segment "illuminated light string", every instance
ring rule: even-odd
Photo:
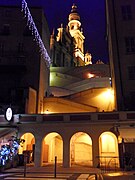
[[[27,18],[27,24],[29,28],[32,32],[32,34],[34,37],[34,39],[39,47],[40,50],[39,50],[43,59],[44,59],[48,68],[50,67],[51,61],[51,60],[48,54],[43,42],[39,33],[33,19],[29,9],[27,5],[27,2],[24,0],[22,0],[22,12],[24,12],[24,17]]]
[[[14,139],[8,141],[10,141],[10,143],[2,146],[0,150],[0,166],[5,166],[7,161],[10,160],[12,161],[13,160],[13,156],[14,158],[17,154],[19,146],[18,142]]]
[[[18,150],[21,144],[22,144],[26,141],[23,139],[19,139],[16,137],[12,136],[12,138],[8,140],[8,143],[4,145],[3,144],[0,150],[0,166],[5,166],[8,161],[14,161],[14,157],[16,157],[18,153]]]

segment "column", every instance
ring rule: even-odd
[[[63,167],[67,168],[70,167],[70,139],[66,137],[63,141]]]
[[[34,159],[35,167],[39,167],[43,164],[41,163],[42,157],[42,137],[40,136],[36,136],[35,139],[35,150]]]
[[[93,164],[93,167],[97,167],[99,162],[99,157],[98,159],[99,153],[99,136],[95,135],[91,138],[93,139],[92,148]]]

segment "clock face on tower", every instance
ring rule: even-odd
[[[8,107],[5,112],[5,118],[7,121],[11,121],[13,116],[13,113],[11,108],[9,107]]]

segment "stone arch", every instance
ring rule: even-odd
[[[108,132],[104,132],[100,135],[99,140],[99,163],[100,167],[102,166],[108,168],[120,167],[119,166],[119,158],[118,145],[118,141],[116,135],[114,133],[107,131]]]
[[[34,162],[35,145],[35,138],[33,134],[28,132],[29,133],[25,133],[19,138],[24,140],[26,141],[22,144],[21,142],[19,149],[19,152],[18,152],[21,156],[22,154],[27,156],[27,163],[30,163]]]
[[[87,133],[83,132],[79,132],[75,133],[71,138],[70,141],[70,162],[71,166],[74,166],[76,164],[80,164],[85,166],[89,165],[87,166],[91,166],[93,165],[92,158],[92,140],[91,138]]]
[[[53,164],[55,163],[55,157],[57,157],[57,163],[61,164],[62,162],[63,164],[63,140],[61,136],[61,135],[56,132],[52,132],[48,134],[43,138],[42,145],[42,163],[44,166],[47,162],[48,165],[48,163]]]

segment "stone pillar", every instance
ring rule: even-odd
[[[63,167],[67,168],[70,167],[70,139],[69,138],[65,138],[63,142]]]
[[[92,166],[96,168],[98,166],[99,160],[98,155],[99,157],[99,136],[97,135],[95,135],[91,138],[93,139],[92,148],[93,164],[94,165]]]
[[[41,135],[40,137],[39,135],[35,137],[35,150],[34,159],[35,167],[40,167],[42,164],[41,159],[42,161],[42,140]]]

